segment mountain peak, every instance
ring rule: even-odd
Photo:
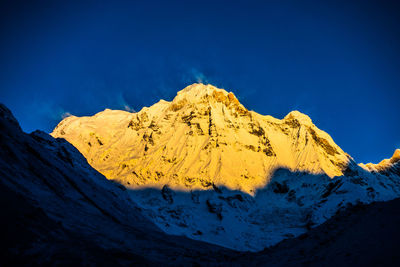
[[[176,94],[178,95],[174,98],[173,102],[178,101],[182,99],[186,99],[188,102],[192,102],[192,101],[196,102],[196,100],[201,100],[210,96],[223,96],[221,95],[228,96],[229,94],[233,95],[233,93],[228,93],[226,90],[218,88],[210,84],[196,83],[193,84],[188,86],[183,89]]]
[[[20,126],[18,122],[15,118],[12,113],[5,105],[0,103],[0,127],[4,129],[12,130],[13,129],[17,129],[17,131],[22,131]]]
[[[396,149],[392,157],[391,158],[391,162],[393,163],[399,161],[400,161],[400,149]]]
[[[226,91],[222,89],[220,89],[210,84],[196,83],[190,85],[179,91],[178,92],[176,97],[185,97],[190,98],[203,97],[204,95],[211,94],[214,90]]]
[[[284,120],[290,120],[294,119],[298,121],[302,124],[307,125],[311,125],[313,124],[311,118],[307,115],[296,110],[292,111],[285,116]]]
[[[190,85],[185,88],[177,93],[177,96],[173,100],[171,104],[171,108],[173,111],[177,111],[187,104],[192,105],[200,106],[205,105],[212,107],[214,107],[216,103],[222,103],[227,107],[235,110],[238,114],[243,114],[247,113],[247,109],[243,106],[232,92],[227,92],[226,90],[218,88],[214,86],[209,84],[196,83],[191,85]]]
[[[198,83],[194,83],[192,84],[185,87],[185,88],[178,92],[178,94],[182,93],[183,92],[189,92],[198,91],[196,92],[203,91],[208,91],[217,89],[222,90],[224,89],[217,88],[217,87],[210,84]]]
[[[368,163],[366,164],[360,163],[359,165],[363,168],[369,171],[385,172],[386,171],[391,169],[394,165],[399,165],[396,163],[400,162],[400,149],[396,149],[391,158],[385,159],[376,164],[372,163]]]

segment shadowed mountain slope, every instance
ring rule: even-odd
[[[254,266],[367,266],[400,266],[399,242],[400,238],[400,199],[396,199],[388,202],[379,202],[367,205],[351,205],[345,210],[340,212],[323,224],[296,238],[286,240],[271,248],[255,254],[246,254],[241,258],[236,261],[244,265],[250,262]]]
[[[167,235],[142,215],[141,210],[129,197],[124,187],[108,180],[87,164],[86,160],[72,145],[61,139],[56,140],[47,134],[37,131],[29,135],[22,132],[16,120],[4,105],[0,105],[0,173],[1,237],[1,262],[11,264],[27,264],[31,265],[56,264],[65,265],[75,263],[85,264],[94,263],[101,265],[134,263],[139,264],[152,264],[175,265],[181,262],[216,262],[216,257],[223,257],[229,250],[185,238]],[[211,249],[215,257],[208,255]]]

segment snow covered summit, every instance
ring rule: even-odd
[[[253,194],[258,189],[267,185],[274,171],[279,168],[286,168],[293,171],[307,172],[313,174],[326,174],[331,177],[340,176],[347,168],[350,158],[332,139],[328,134],[316,127],[308,116],[297,111],[292,111],[282,120],[247,110],[238,100],[234,94],[210,85],[193,84],[178,92],[176,97],[170,102],[161,101],[136,113],[114,110],[106,110],[91,117],[67,117],[53,131],[52,136],[64,138],[74,145],[87,158],[89,163],[109,179],[115,180],[131,188],[146,186],[160,188],[166,184],[173,188],[187,191],[194,189],[209,189],[212,184]]]

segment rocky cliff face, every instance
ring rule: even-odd
[[[326,174],[331,177],[343,175],[351,159],[334,142],[330,136],[316,127],[308,116],[295,110],[281,120],[268,116],[264,116],[246,109],[233,94],[210,85],[194,84],[180,91],[172,102],[161,101],[148,108],[144,108],[137,113],[113,110],[106,110],[91,117],[69,117],[60,122],[51,136],[64,138],[74,145],[87,159],[90,164],[109,179],[115,180],[131,188],[143,186],[160,187],[167,185],[174,189],[186,190],[201,189],[210,189],[212,185],[223,186],[252,194],[258,189],[267,185],[274,171],[278,168],[286,168],[293,171],[307,172],[313,174]]]

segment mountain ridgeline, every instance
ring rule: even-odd
[[[76,147],[87,159],[90,164],[109,179],[117,181],[130,188],[145,186],[159,188],[165,185],[179,190],[210,189],[214,185],[253,194],[259,189],[267,185],[275,170],[281,168],[314,174],[325,174],[330,177],[341,176],[352,160],[332,139],[328,134],[316,127],[308,116],[297,111],[291,112],[282,120],[247,110],[238,100],[233,93],[215,87],[211,85],[193,84],[180,91],[172,102],[162,100],[150,107],[135,113],[107,109],[91,117],[66,117],[54,130],[51,136],[64,138]]]

